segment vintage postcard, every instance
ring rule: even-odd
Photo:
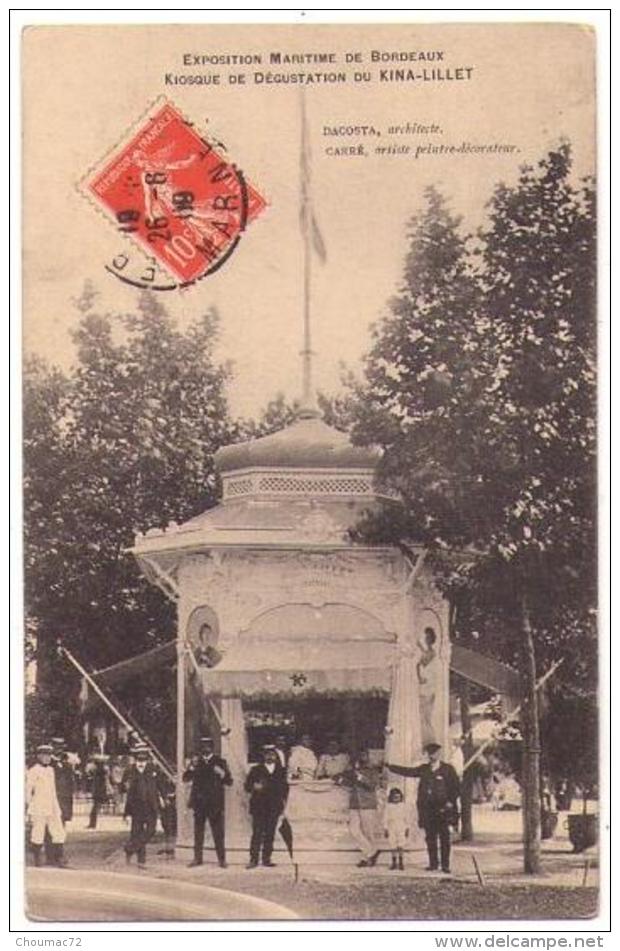
[[[316,921],[366,919],[418,922],[584,922],[599,914],[599,845],[608,809],[600,792],[596,546],[596,32],[575,22],[406,24],[30,26],[23,31],[24,493],[26,712],[25,908],[35,922]]]

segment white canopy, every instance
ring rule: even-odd
[[[229,650],[217,666],[202,671],[203,685],[206,693],[225,697],[298,696],[316,693],[326,694],[337,693],[387,695],[390,688],[391,667],[394,662],[394,645],[386,641],[335,640],[315,640],[308,642],[270,639],[266,640],[243,640]]]

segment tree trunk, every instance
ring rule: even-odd
[[[469,696],[469,684],[464,678],[459,678],[458,687],[462,736],[462,748],[464,763],[470,759],[474,751]],[[472,818],[472,799],[474,779],[474,768],[472,764],[463,774],[461,790],[461,840],[470,842],[474,837]]]
[[[43,629],[37,635],[35,655],[36,663],[36,688],[44,695],[52,691],[58,679],[59,669],[63,674],[66,669],[63,663],[59,661],[57,645],[57,638],[48,631]]]
[[[525,874],[538,874],[541,869],[540,853],[541,847],[540,759],[540,737],[538,711],[538,698],[536,686],[536,665],[531,621],[527,601],[523,595],[521,605],[522,665],[522,695],[521,726],[523,738],[522,771],[523,805],[523,850],[524,870]]]

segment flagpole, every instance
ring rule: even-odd
[[[303,256],[304,278],[303,329],[302,374],[302,409],[315,409],[312,375],[312,355],[311,322],[310,302],[311,288],[311,253],[308,227],[304,228],[303,243],[304,249]]]
[[[303,253],[303,348],[301,352],[302,360],[302,391],[300,415],[308,417],[319,415],[316,403],[312,374],[312,368],[311,301],[311,277],[312,271],[311,262],[312,254],[310,230],[311,226],[311,213],[309,189],[309,171],[310,153],[308,135],[305,96],[302,88],[300,92],[301,120],[300,208],[302,227]]]

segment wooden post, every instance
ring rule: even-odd
[[[478,881],[481,886],[485,886],[486,884],[482,871],[474,854],[472,852],[471,856],[472,860],[475,870]]]
[[[529,874],[539,874],[541,867],[541,814],[540,791],[540,736],[534,643],[528,604],[524,594],[521,599],[521,616],[523,696],[521,718],[523,741],[522,768],[523,802],[523,847],[524,873]]]
[[[590,860],[587,858],[585,861],[583,876],[582,883],[582,887],[585,887],[587,884],[588,875],[590,867]]]
[[[177,822],[177,840],[183,835],[185,820],[185,799],[183,777],[185,766],[185,721],[186,683],[185,656],[186,650],[184,641],[181,635],[179,624],[179,635],[177,639],[177,680],[176,753],[176,800]]]
[[[469,684],[464,678],[458,677],[458,684],[462,739],[463,762],[469,761],[472,757],[474,752],[469,697]],[[472,801],[474,778],[474,772],[471,767],[463,771],[461,791],[461,840],[470,841],[474,838],[472,816]]]

